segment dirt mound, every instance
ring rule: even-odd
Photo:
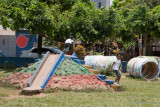
[[[52,76],[52,77],[48,84],[47,83],[47,87],[54,88],[67,88],[75,90],[75,89],[82,90],[80,89],[95,88],[93,89],[97,88],[106,89],[108,85],[105,82],[98,80],[96,76],[94,75],[83,75],[79,74],[81,75],[77,75],[61,76]]]
[[[29,73],[16,73],[14,74],[9,76],[2,79],[1,81],[3,82],[7,82],[7,83],[12,85],[15,86],[20,86],[21,88],[26,87],[27,87],[27,84],[30,79],[32,75]]]
[[[96,88],[99,88],[106,89],[108,85],[104,82],[101,81],[97,79],[95,75],[83,75],[79,74],[81,75],[76,75],[60,76],[54,76],[56,75],[52,76],[52,77],[47,85],[48,88],[61,88],[61,89],[65,88],[74,89],[72,90],[77,89]],[[6,77],[1,80],[2,82],[6,82],[14,86],[21,86],[19,87],[23,88],[27,87],[27,84],[31,77],[31,74],[29,73],[18,73],[14,74],[8,77]]]

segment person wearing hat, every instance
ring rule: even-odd
[[[69,55],[71,55],[73,52],[73,36],[71,36],[65,41],[64,48],[64,52]]]

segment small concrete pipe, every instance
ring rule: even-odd
[[[159,78],[159,67],[158,63],[160,63],[155,59],[157,58],[149,57],[142,57],[144,56],[140,57],[133,58],[128,62],[127,67],[127,71],[129,74],[135,76],[133,77],[138,77],[143,78],[149,80],[153,80],[157,78],[158,76]]]

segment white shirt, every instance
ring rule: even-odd
[[[113,70],[119,70],[119,68],[121,64],[121,60],[116,60],[114,65],[113,66]]]
[[[73,40],[69,38],[70,39],[68,39],[64,42],[67,43],[72,44]]]

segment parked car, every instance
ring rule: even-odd
[[[37,47],[33,47],[32,49],[26,50],[21,52],[20,57],[33,58],[38,58],[37,55]],[[52,47],[42,47],[42,55],[46,54],[47,52],[48,51],[53,54],[60,54],[62,51],[56,48]]]

